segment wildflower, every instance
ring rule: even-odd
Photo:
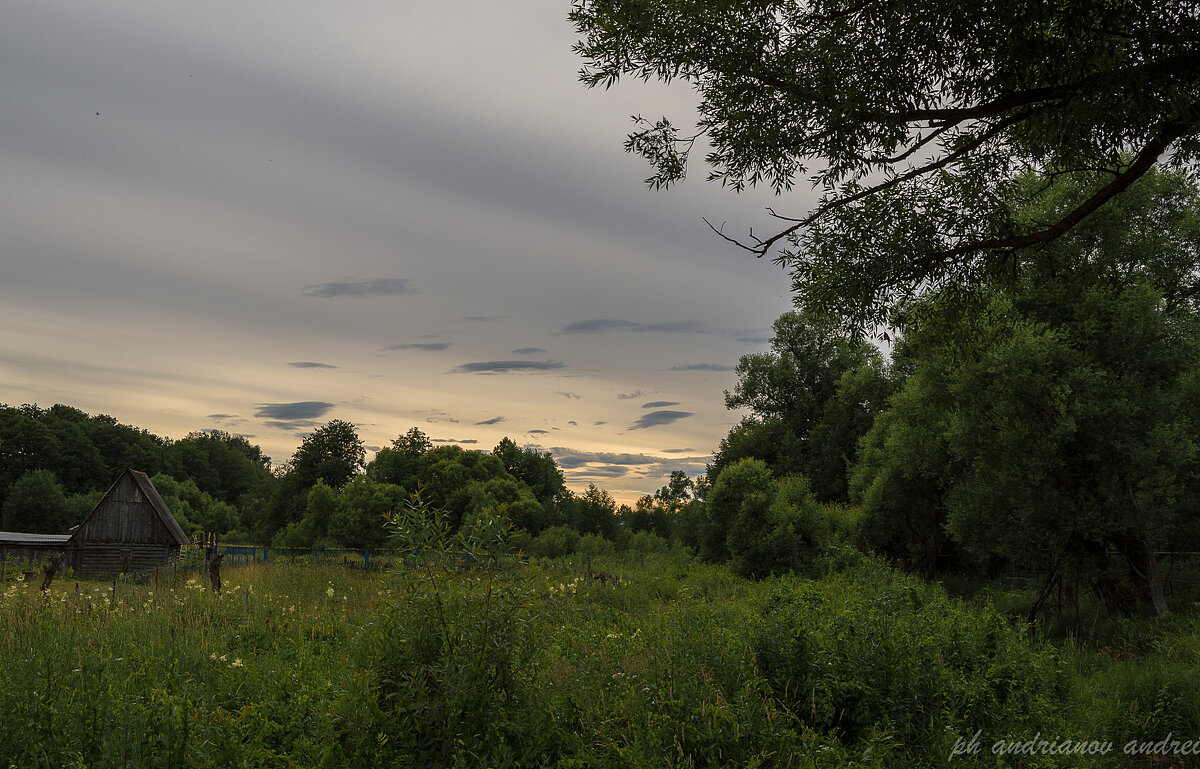
[[[19,582],[24,582],[25,580],[25,576],[23,573],[19,573],[16,577],[16,581]]]
[[[223,662],[227,660],[227,655],[223,654],[224,655],[220,655],[219,659]]]
[[[326,594],[329,598],[333,598],[335,591],[333,587],[332,586],[327,589]]]
[[[238,668],[243,667],[242,659],[238,658],[234,658],[236,659],[231,663],[230,667],[234,667]]]
[[[216,659],[217,661],[217,656],[214,651],[214,653],[210,653],[210,659],[215,661]]]

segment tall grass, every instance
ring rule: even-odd
[[[106,583],[57,583],[45,595],[32,584],[10,582],[0,594],[0,765],[21,767],[108,766],[175,767],[201,765],[286,766],[292,761],[315,765],[339,727],[338,704],[362,675],[355,642],[376,597],[371,579],[341,568],[260,566],[227,571],[225,592],[219,597],[194,578],[174,585],[142,586]]]
[[[750,582],[672,551],[644,556],[592,557],[580,556],[525,565],[502,561],[474,568],[411,562],[388,577],[330,565],[270,563],[226,571],[226,589],[219,598],[198,581],[142,586],[62,582],[43,595],[35,583],[0,584],[0,767],[417,766],[710,767],[1128,766],[1121,740],[1200,737],[1200,624],[1186,614],[1155,624],[1129,622],[1104,648],[1073,639],[1057,649],[1034,639],[977,598],[967,603],[868,561],[819,580],[785,578]],[[1112,756],[992,755],[990,739],[1031,739],[1041,736],[1116,741]],[[953,753],[956,743],[984,731],[981,754]],[[1153,764],[1187,766],[1185,757]]]

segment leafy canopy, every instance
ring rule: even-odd
[[[790,216],[777,213],[778,229],[737,243],[761,257],[778,244],[785,249],[775,258],[792,272],[798,302],[825,306],[862,326],[881,320],[892,302],[928,287],[968,278],[1017,249],[1051,242],[1074,227],[1160,162],[1191,168],[1200,154],[1200,14],[1185,0],[1068,0],[1056,3],[988,3],[831,0],[574,0],[570,16],[581,38],[574,48],[585,61],[579,77],[588,87],[609,87],[623,77],[688,82],[700,97],[697,132],[685,133],[668,119],[639,120],[625,147],[654,166],[649,185],[659,188],[684,179],[693,148],[705,146],[709,178],[737,191],[762,184],[781,194],[805,177],[822,196],[815,210]],[[1086,186],[1086,194],[1050,219],[1029,221],[1016,213],[1038,189],[1022,188],[1013,181],[1029,171],[1043,178],[1074,178]]]

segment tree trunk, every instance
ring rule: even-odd
[[[1061,578],[1060,566],[1057,563],[1052,566],[1049,576],[1036,597],[1027,614],[1026,618],[1026,622],[1031,633],[1034,631],[1036,616],[1041,606],[1051,594],[1056,584]]]
[[[1162,582],[1155,554],[1146,539],[1142,537],[1126,534],[1114,538],[1114,545],[1127,564],[1130,581],[1137,599],[1144,613],[1152,617],[1163,616],[1169,612],[1165,599]]]

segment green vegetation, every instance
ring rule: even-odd
[[[194,578],[140,585],[58,582],[44,595],[34,583],[9,581],[0,592],[0,763],[24,767],[347,766],[762,766],[766,767],[1127,766],[1126,742],[1193,737],[1200,726],[1200,617],[1191,612],[1154,625],[1129,623],[1112,628],[1104,645],[1071,640],[1057,647],[1032,639],[982,596],[966,601],[868,558],[814,580],[789,576],[749,581],[679,552],[592,558],[590,578],[583,558],[522,564],[499,554],[504,530],[482,520],[471,537],[450,535],[445,512],[413,504],[391,519],[410,558],[388,575],[310,564],[268,563],[228,571],[220,598]],[[1113,741],[1108,756],[992,755],[997,740],[1032,740]],[[978,731],[983,748],[978,755],[960,752]],[[461,568],[460,549],[475,552],[475,568]]]
[[[710,180],[737,191],[762,184],[781,194],[806,181],[823,197],[810,212],[779,209],[777,229],[751,231],[742,246],[760,257],[778,246],[799,303],[849,320],[862,331],[886,321],[895,303],[934,288],[1005,268],[1014,252],[1050,243],[1106,208],[1156,165],[1194,170],[1200,147],[1200,70],[1194,48],[1198,24],[1191,4],[1182,0],[1066,0],[1054,3],[962,3],[949,0],[856,2],[841,0],[731,0],[717,4],[700,0],[573,0],[570,16],[580,37],[581,81],[589,87],[609,87],[623,78],[687,83],[700,101],[696,127],[639,117],[625,149],[643,157],[655,171],[649,185],[659,188],[684,180],[698,145]],[[1028,172],[1077,187],[1080,195],[1042,218],[1023,217],[1021,208],[1056,197],[1048,186],[1017,183]]]

